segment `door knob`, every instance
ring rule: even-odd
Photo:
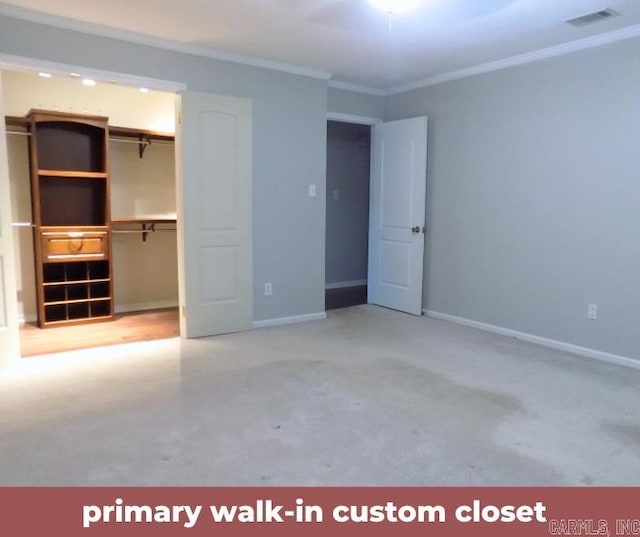
[[[420,233],[421,229],[420,226],[414,226],[416,227],[412,227],[411,230],[414,234],[419,233]]]

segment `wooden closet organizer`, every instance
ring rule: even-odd
[[[113,297],[111,253],[109,222],[108,123],[107,117],[71,114],[34,110],[27,116],[30,133],[30,162],[33,220],[35,231],[34,250],[35,254],[38,316],[39,327],[104,320],[113,318]]]
[[[9,117],[5,119],[7,126],[25,129],[30,136],[30,165],[38,324],[41,328],[65,324],[95,322],[112,319],[114,312],[112,254],[111,241],[112,227],[133,224],[140,225],[143,238],[155,229],[156,224],[175,223],[175,220],[132,219],[124,220],[110,220],[109,158],[109,135],[134,139],[139,143],[140,159],[151,140],[173,141],[175,137],[161,133],[118,127],[109,127],[107,117],[39,110],[33,110],[25,117]]]

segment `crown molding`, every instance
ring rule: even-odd
[[[386,95],[392,95],[439,84],[450,81],[499,70],[530,63],[571,53],[640,36],[640,25],[635,25],[626,28],[601,34],[559,45],[546,48],[496,61],[433,76],[414,82],[390,88]]]
[[[57,75],[67,76],[71,72],[81,73],[83,77],[87,77],[102,81],[117,81],[117,84],[138,87],[145,87],[159,91],[176,92],[184,91],[188,88],[185,83],[147,77],[143,77],[75,65],[60,63],[0,53],[0,68],[5,69],[35,71],[45,71]]]
[[[327,80],[329,87],[380,97],[384,97],[481,74],[526,64],[640,36],[640,24],[617,30],[507,58],[437,75],[386,89],[375,88],[332,79],[332,73],[297,65],[202,47],[184,44],[179,42],[95,24],[78,21],[10,5],[0,3],[0,16],[23,20],[58,28],[187,54],[323,80]]]
[[[384,97],[388,95],[387,91],[383,89],[375,88],[367,86],[350,83],[332,79],[328,81],[328,86],[332,88],[339,89],[376,96]]]
[[[277,61],[186,44],[175,41],[91,23],[84,22],[26,9],[20,7],[0,3],[0,15],[12,18],[91,35],[102,37],[203,57],[302,76],[324,80],[328,80],[332,77],[332,73],[297,65]]]

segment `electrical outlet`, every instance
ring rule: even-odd
[[[269,283],[265,283],[264,291],[264,295],[267,296],[271,296],[272,294],[272,283],[268,282]]]
[[[598,316],[598,309],[597,304],[589,304],[588,306],[587,317],[592,320],[596,320]]]
[[[310,184],[308,187],[308,196],[311,197],[316,197],[316,185],[314,184]]]

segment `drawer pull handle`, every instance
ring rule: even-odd
[[[69,241],[69,244],[68,242],[70,252],[74,253],[75,254],[79,253],[83,248],[83,243],[84,243],[83,239],[78,240],[80,241]]]

